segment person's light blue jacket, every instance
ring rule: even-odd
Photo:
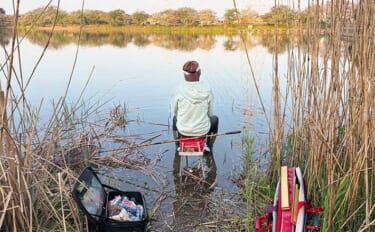
[[[210,120],[209,116],[211,116],[213,111],[213,95],[211,89],[207,86],[198,81],[192,82],[184,81],[176,90],[174,96],[172,100],[172,110],[174,114],[177,118],[177,122],[176,126],[180,134],[187,136],[200,136],[204,135],[208,133],[210,128]]]

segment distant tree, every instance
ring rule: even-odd
[[[324,9],[321,5],[317,5],[315,4],[310,6],[303,12],[306,16],[306,18],[310,19],[310,22],[315,16],[318,19],[323,17],[325,14]]]
[[[86,25],[90,25],[105,24],[109,24],[108,14],[106,12],[97,10],[85,10],[83,13],[83,24]]]
[[[148,19],[148,23],[152,25],[160,25],[161,14],[159,13],[154,13],[153,15],[152,13]]]
[[[283,5],[278,5],[280,6],[275,6],[271,8],[271,11],[267,13],[262,16],[263,20],[268,24],[272,25],[279,24],[283,25],[287,25],[291,23],[295,20],[296,14],[297,13],[288,7],[289,6]]]
[[[152,14],[148,20],[148,22],[152,25],[161,25],[162,15],[162,14],[163,13],[160,12]]]
[[[178,23],[178,18],[176,17],[175,10],[169,10],[171,9],[156,13],[151,16],[149,20],[152,25],[157,25],[170,26],[177,25]]]
[[[309,15],[308,14],[306,11],[300,11],[296,13],[296,17],[299,21],[302,24],[306,24],[308,20]]]
[[[2,8],[0,8],[0,27],[5,25],[7,22],[7,18],[5,10]]]
[[[250,8],[246,8],[248,9],[241,10],[239,15],[239,19],[241,24],[252,24],[256,23],[259,18],[259,17],[258,13]]]
[[[375,13],[375,1],[373,0],[364,1],[364,0],[355,1],[349,0],[342,0],[340,1],[329,1],[324,6],[320,5],[320,10],[319,19],[320,25],[324,26],[328,26],[328,27],[333,25],[337,22],[341,22],[345,28],[351,27],[352,31],[356,20],[362,16],[364,12],[368,12],[368,19],[367,17],[368,24],[367,26],[373,27],[374,17]],[[316,16],[314,19],[316,20]]]
[[[217,23],[218,21],[217,16],[216,18],[216,13],[214,11],[207,9],[208,10],[203,10],[199,12],[198,13],[198,17],[201,25],[212,25]]]
[[[50,6],[52,7],[44,8],[39,8],[32,11],[30,11],[22,15],[19,20],[20,25],[27,25],[46,26],[51,25],[57,20],[56,23],[58,24],[62,24],[67,14],[65,11],[59,10],[55,7]],[[57,15],[57,19],[56,18]]]
[[[204,25],[208,25],[217,23],[217,18],[215,13],[211,10],[204,10],[199,12],[192,8],[187,7],[183,7],[176,10],[169,9],[164,11],[153,14],[148,18],[149,23],[152,25],[175,26],[187,26],[200,25],[198,24]]]
[[[43,8],[39,8],[32,11],[26,13],[21,16],[18,21],[21,25],[32,25],[38,16],[40,16],[43,12]]]
[[[74,11],[72,12],[71,12],[67,15],[66,16],[64,19],[64,23],[68,25],[80,25],[82,20],[82,12],[80,11]]]
[[[237,19],[238,11],[235,9],[229,9],[225,11],[224,16],[224,22],[227,24],[233,24],[237,22],[238,22],[238,17]]]
[[[164,23],[163,24],[168,26],[172,26],[179,25],[180,23],[178,16],[175,10],[170,10],[172,9],[164,11],[162,13]]]
[[[108,14],[109,20],[109,24],[115,26],[121,26],[126,25],[131,23],[131,17],[122,10],[118,9],[117,10],[111,11]]]
[[[147,23],[147,21],[150,17],[150,15],[143,11],[138,11],[136,12],[135,12],[131,15],[132,23],[138,25],[143,25]]]
[[[91,25],[106,24],[110,24],[110,20],[109,15],[105,12],[97,10],[73,11],[75,12],[68,13],[59,9],[58,11],[56,7],[50,7],[46,8],[39,8],[35,10],[26,13],[21,16],[19,21],[21,25],[25,25],[25,26],[29,25],[44,26],[52,25],[56,18],[56,25]]]
[[[69,13],[65,12],[67,11],[59,10],[58,13],[57,20],[56,24],[59,25],[69,25],[66,22],[66,18],[68,17]]]
[[[184,8],[180,8],[174,11],[174,14],[176,18],[176,21],[177,25],[182,25],[189,26],[198,24],[200,22],[197,22],[198,17],[198,13],[195,9],[186,7],[182,7]]]

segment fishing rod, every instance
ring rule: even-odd
[[[169,143],[178,142],[186,140],[199,138],[206,137],[214,137],[226,135],[237,134],[241,133],[241,131],[232,131],[230,132],[226,132],[213,134],[209,134],[204,136],[188,137],[183,139],[179,139],[167,140],[162,141],[153,143],[145,144],[136,145],[128,147],[129,148],[137,148],[149,146],[156,145],[164,144]]]

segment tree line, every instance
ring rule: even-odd
[[[184,7],[176,9],[169,9],[159,12],[153,14],[149,14],[143,11],[137,11],[131,14],[127,14],[124,10],[120,9],[107,12],[99,10],[88,10],[68,12],[55,7],[39,8],[22,14],[19,19],[19,24],[23,26],[35,25],[36,26],[47,26],[52,25],[55,21],[57,25],[67,26],[70,25],[106,25],[115,26],[138,25],[184,26],[202,26],[227,24],[231,25],[238,24],[243,25],[247,24],[256,25],[271,25],[280,24],[285,25],[294,23],[297,21],[305,23],[308,15],[308,10],[296,11],[285,5],[274,6],[268,13],[261,15],[250,8],[241,10],[231,9],[227,9],[222,17],[218,17],[216,13],[209,9],[198,11],[193,8],[188,7]],[[0,18],[11,17],[6,15],[4,10],[0,7]]]
[[[10,17],[7,16],[5,10],[2,8],[0,8],[0,27],[5,26],[10,23]]]

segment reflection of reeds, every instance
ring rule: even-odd
[[[277,62],[275,63],[274,88],[274,118],[272,150],[273,164],[270,169],[277,172],[280,159],[291,165],[304,167],[308,196],[314,204],[323,205],[325,209],[322,224],[322,231],[370,231],[374,229],[375,211],[374,199],[375,195],[374,186],[375,123],[374,119],[375,56],[374,46],[375,12],[373,1],[360,1],[350,14],[350,20],[354,33],[350,39],[344,38],[342,32],[343,28],[348,22],[347,15],[352,5],[347,5],[340,1],[330,1],[325,15],[329,15],[329,32],[325,46],[321,46],[319,14],[311,14],[309,32],[310,41],[306,53],[299,49],[289,49],[289,58],[287,78],[289,89],[285,92],[290,94],[291,116],[291,125],[288,129],[284,117],[284,107],[281,100]],[[274,58],[277,60],[277,51]],[[287,95],[282,99],[288,99]]]
[[[111,110],[110,111],[110,121],[114,126],[118,126],[121,127],[125,126],[126,122],[125,117],[126,119],[126,107],[121,105],[117,105],[116,107]]]

